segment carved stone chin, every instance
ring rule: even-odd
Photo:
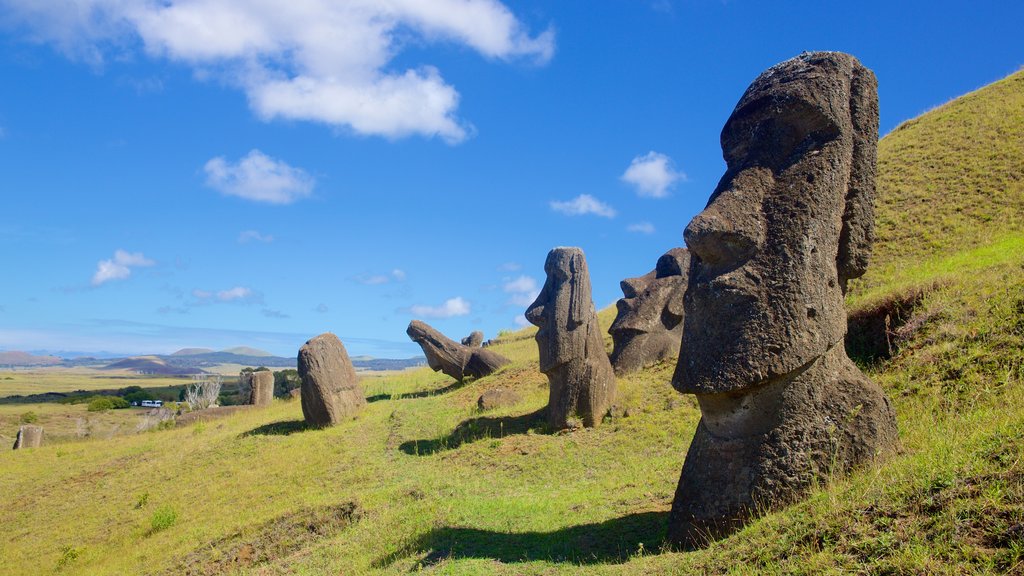
[[[696,396],[703,415],[685,461],[670,516],[669,539],[677,545],[696,546],[734,530],[754,514],[798,499],[814,480],[845,472],[893,450],[899,442],[893,409],[881,389],[863,375],[847,357],[842,343],[846,328],[844,294],[847,281],[864,273],[873,238],[873,198],[878,124],[877,86],[874,75],[850,55],[832,52],[806,53],[768,69],[750,85],[724,127],[721,139],[727,169],[704,210],[691,221],[683,234],[692,257],[684,303],[685,321],[673,387]]]

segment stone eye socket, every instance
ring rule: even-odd
[[[725,158],[730,167],[753,165],[769,167],[776,173],[780,173],[813,150],[820,149],[839,135],[838,125],[810,103],[798,101],[784,104],[772,111],[762,107],[745,115],[740,113],[725,129],[722,136]]]

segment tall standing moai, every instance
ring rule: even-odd
[[[673,248],[658,258],[655,269],[642,276],[623,280],[620,284],[624,297],[617,301],[617,316],[609,329],[614,345],[610,360],[617,375],[627,374],[678,354],[683,327],[683,296],[686,290],[690,257],[686,248]]]
[[[298,352],[298,372],[301,379],[301,391],[300,400],[305,421],[310,425],[319,427],[335,425],[352,416],[365,405],[366,401],[350,359],[341,341],[333,333],[324,333],[306,342]]]
[[[843,299],[848,281],[865,273],[873,237],[873,206],[878,120],[877,84],[874,74],[850,55],[831,52],[806,53],[766,70],[746,90],[722,131],[721,139],[727,170],[703,211],[690,222],[683,234],[693,260],[684,301],[685,319],[680,355],[672,385],[679,391],[696,395],[702,415],[683,466],[670,517],[669,541],[692,548],[734,530],[755,514],[799,499],[814,482],[848,470],[894,450],[898,443],[894,411],[880,387],[868,379],[846,355],[843,343],[847,322]]]
[[[13,448],[14,450],[41,447],[43,438],[43,427],[32,425],[23,425],[19,427]]]
[[[525,315],[529,322],[539,327],[536,338],[539,350],[540,370],[549,377],[548,423],[552,428],[561,429],[569,426],[569,420],[574,417],[580,418],[584,426],[593,427],[599,423],[615,399],[616,385],[614,373],[606,352],[591,294],[591,284],[587,264],[582,250],[574,247],[556,247],[548,253],[544,268],[547,278],[538,298],[527,308]]]

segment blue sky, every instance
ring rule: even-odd
[[[243,0],[53,0],[0,0],[0,256],[5,274],[0,289],[0,349],[166,353],[187,346],[256,346],[287,357],[318,332],[335,331],[352,353],[404,358],[419,352],[403,333],[410,319],[421,318],[451,336],[518,328],[522,312],[544,280],[542,264],[550,247],[580,245],[587,255],[598,308],[618,299],[620,279],[648,272],[704,204],[724,169],[717,135],[748,83],[765,68],[808,49],[850,51],[879,76],[882,130],[1017,70],[1024,64],[1023,9],[1017,2],[770,2],[635,0],[437,0],[248,2]]]

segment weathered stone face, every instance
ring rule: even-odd
[[[356,374],[346,350],[341,342],[334,334],[324,333],[306,342],[298,352],[298,372],[302,382],[300,398],[305,421],[312,426],[328,426],[337,424],[344,420],[353,416],[365,403],[365,398],[358,384]]]
[[[472,331],[471,334],[461,340],[462,345],[470,347],[481,347],[484,341],[484,334],[480,331]]]
[[[257,406],[267,406],[271,404],[273,400],[274,384],[274,377],[272,372],[268,371],[257,371],[252,373],[250,382],[251,388],[250,404]]]
[[[604,347],[591,294],[589,273],[582,249],[559,247],[550,251],[545,264],[546,280],[541,292],[525,313],[526,319],[539,328],[535,338],[538,345],[541,371],[548,376],[550,383],[548,413],[549,424],[555,428],[565,428],[572,417],[581,418],[584,426],[596,426],[614,400],[616,389],[614,375]]]
[[[43,438],[43,427],[32,425],[23,425],[19,428],[13,448],[14,450],[41,447]]]
[[[820,356],[845,334],[846,320],[843,298],[846,281],[864,273],[872,239],[875,161],[878,129],[876,82],[873,74],[850,56],[836,53],[809,53],[773,67],[760,76],[746,91],[722,132],[721,141],[728,168],[704,210],[690,222],[683,235],[694,259],[685,300],[686,319],[679,362],[673,384],[682,392],[699,393],[739,390],[790,372]]]
[[[610,360],[618,376],[632,372],[678,353],[683,329],[683,298],[686,288],[690,259],[688,251],[683,248],[673,248],[659,258],[654,270],[640,277],[623,280],[620,284],[624,297],[617,302],[617,317],[609,329],[614,345]]]
[[[467,376],[478,378],[488,375],[511,361],[492,350],[476,347],[464,346],[448,338],[432,327],[419,320],[412,320],[407,329],[407,335],[420,346],[432,370],[442,372],[460,381]]]
[[[872,239],[874,179],[878,105],[874,75],[849,54],[807,53],[767,70],[749,87],[722,132],[722,144],[728,168],[705,209],[692,220],[683,234],[691,253],[682,344],[673,384],[679,391],[696,394],[703,415],[686,458],[670,516],[669,540],[679,545],[698,546],[743,524],[753,514],[796,500],[815,481],[842,472],[892,450],[898,442],[894,411],[881,389],[858,370],[843,349],[846,319],[843,297],[847,281],[864,273]]]

